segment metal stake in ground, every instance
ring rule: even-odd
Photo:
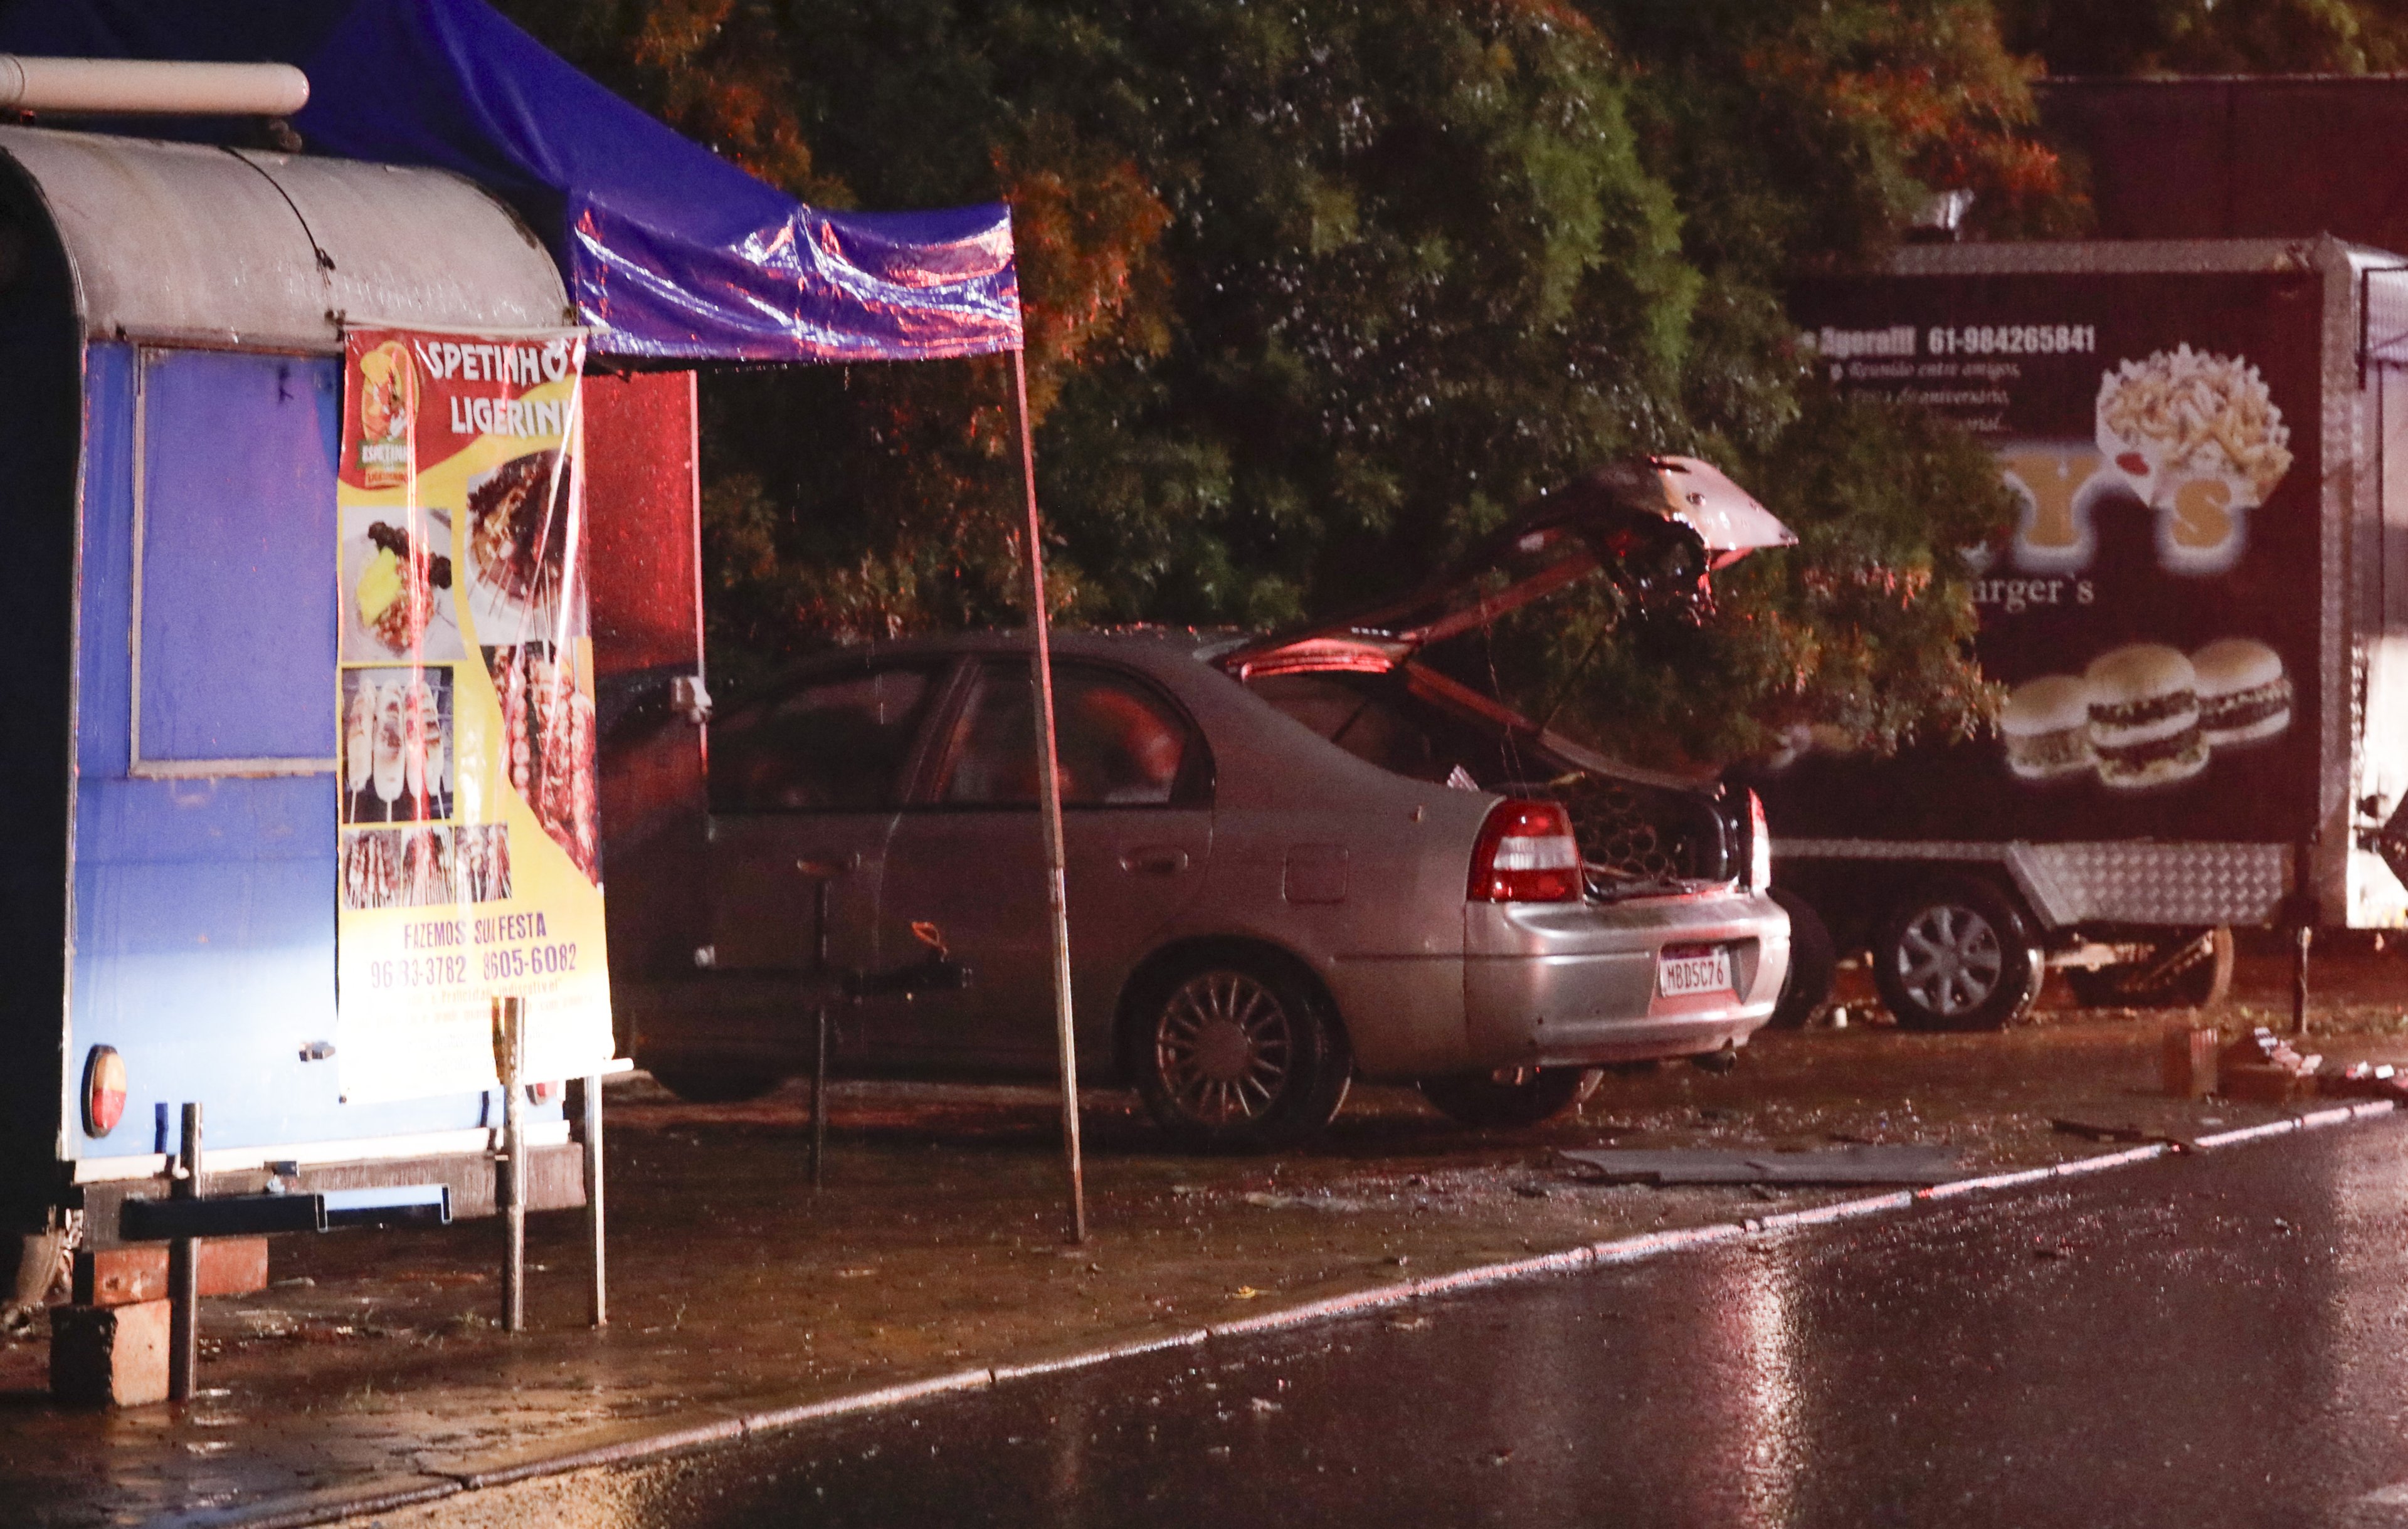
[[[1066,878],[1047,607],[1024,351],[1015,347],[1012,356],[1027,514],[1026,545],[1032,593],[1033,674],[1039,699],[1038,751],[1042,828],[1047,874],[1066,1150],[1070,1188],[1071,1242],[1083,1243],[1086,1237],[1067,903]]]
[[[2309,967],[2314,931],[2313,925],[2303,922],[2295,930],[2293,958],[2292,1030],[2294,1035],[2303,1036],[2308,1034]]]
[[[170,1302],[169,1400],[178,1402],[190,1401],[194,1392],[197,1357],[197,1316],[198,1280],[196,1238],[187,1236],[170,1239],[168,1278]],[[177,1199],[197,1199],[201,1194],[203,1109],[197,1102],[181,1106],[181,1133],[176,1175],[171,1181],[170,1197]]]
[[[607,1282],[606,1270],[602,1101],[602,1077],[596,1074],[582,1080],[580,1106],[586,1216],[591,1243],[590,1325],[598,1328],[607,1324]]]
[[[504,1138],[505,1170],[495,1186],[505,1195],[506,1253],[503,1274],[503,1326],[513,1334],[524,1329],[525,1204],[527,1182],[523,1107],[520,1080],[523,1055],[523,1000],[513,997],[496,999],[501,1031],[500,1067],[504,1102]]]

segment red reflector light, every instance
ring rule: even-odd
[[[1750,816],[1750,851],[1748,879],[1745,890],[1761,893],[1770,887],[1772,874],[1772,849],[1768,820],[1760,797],[1752,789],[1748,793]]]
[[[122,1119],[127,1097],[127,1074],[121,1055],[110,1046],[94,1046],[89,1053],[85,1069],[82,1109],[85,1133],[94,1138],[106,1136]]]
[[[1573,902],[1582,900],[1585,889],[1579,848],[1567,812],[1557,802],[1507,799],[1490,810],[1473,853],[1468,896],[1477,902]]]

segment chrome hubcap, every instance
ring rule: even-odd
[[[1294,1036],[1289,1017],[1276,995],[1254,979],[1236,971],[1211,971],[1191,978],[1169,995],[1156,1029],[1157,1072],[1170,1097],[1190,1119],[1214,1125],[1258,1119],[1269,1110],[1285,1090],[1293,1065]]]
[[[1995,928],[1975,910],[1956,906],[1939,906],[1924,909],[1904,929],[1895,954],[1899,979],[1907,993],[1929,1012],[1946,1017],[1977,1007],[1998,990],[2005,965],[2005,950]]]

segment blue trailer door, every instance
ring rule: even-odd
[[[79,756],[69,1087],[92,1045],[114,1045],[128,1063],[125,1121],[104,1140],[68,1133],[78,1157],[150,1155],[181,1101],[205,1103],[212,1150],[423,1136],[479,1125],[482,1096],[365,1107],[344,1106],[323,1044],[335,1036],[337,544],[335,496],[340,366],[329,358],[92,347],[87,368],[88,427],[79,635]]]

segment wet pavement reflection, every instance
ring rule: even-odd
[[[2381,1122],[2137,1167],[2038,1193],[1752,1239],[1620,1269],[1447,1300],[1263,1341],[1159,1354],[640,1468],[595,1473],[429,1507],[425,1522],[616,1525],[1425,1523],[1770,1525],[2408,1523],[2408,1123]]]

